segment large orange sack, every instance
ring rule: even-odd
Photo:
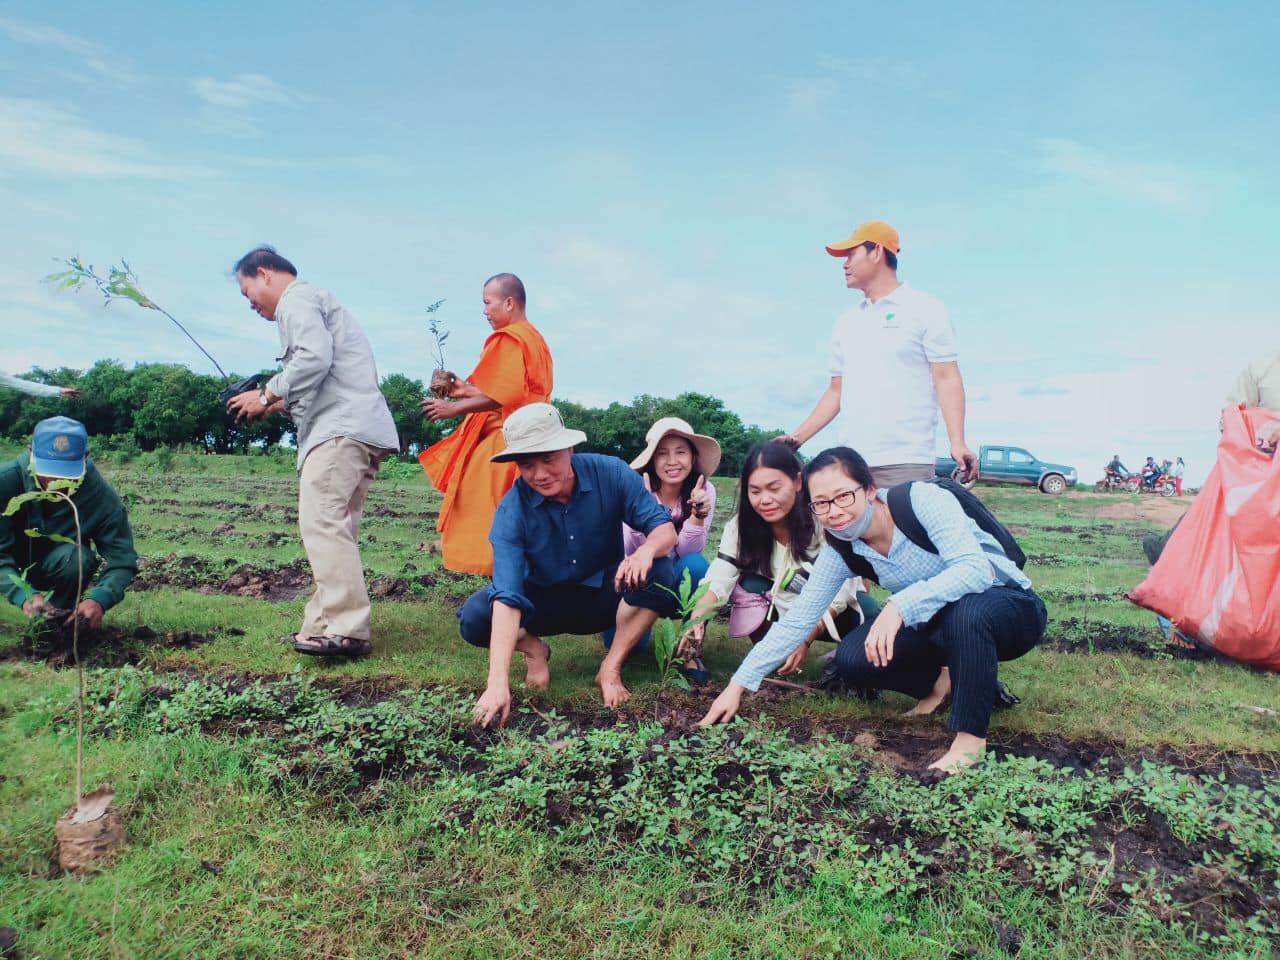
[[[1215,465],[1194,503],[1175,530],[1146,580],[1128,594],[1131,601],[1171,619],[1178,630],[1237,660],[1280,672],[1280,457],[1257,450],[1256,437],[1263,426],[1280,419],[1274,411],[1234,405],[1223,412],[1224,429]]]

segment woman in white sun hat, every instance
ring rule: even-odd
[[[645,448],[631,461],[631,467],[636,470],[657,501],[669,511],[678,533],[676,548],[668,555],[673,560],[676,583],[682,582],[685,571],[689,572],[692,585],[695,589],[706,573],[710,563],[702,555],[714,517],[715,491],[711,478],[721,461],[721,447],[713,437],[695,433],[689,423],[679,417],[664,417],[655,422],[647,432]],[[624,550],[628,556],[644,542],[645,535],[623,524]],[[706,680],[701,663],[691,663],[689,667],[691,679]],[[647,633],[636,647],[645,648],[649,638]],[[611,631],[604,635],[606,647],[612,642]]]

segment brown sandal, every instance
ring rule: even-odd
[[[313,656],[344,656],[353,659],[369,655],[374,650],[371,641],[348,637],[331,635],[309,637],[304,640],[295,640],[293,647],[296,652]]]

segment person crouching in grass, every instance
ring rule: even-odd
[[[458,611],[461,637],[468,643],[490,649],[488,685],[474,707],[474,720],[484,727],[497,718],[504,725],[510,712],[509,667],[515,650],[525,655],[528,688],[548,687],[550,648],[543,637],[560,634],[593,635],[614,627],[615,636],[595,678],[607,707],[616,708],[631,697],[621,679],[621,669],[630,651],[659,617],[677,615],[672,553],[678,537],[668,511],[651,495],[637,473],[616,457],[574,453],[572,448],[587,439],[581,431],[566,429],[555,406],[534,402],[515,411],[502,426],[506,449],[490,459],[515,462],[520,475],[497,509],[489,537],[495,558],[493,584],[474,593]],[[624,557],[623,523],[645,535],[644,543]]]
[[[71,499],[75,513],[65,501],[28,501],[10,517],[0,518],[0,591],[31,620],[65,619],[67,627],[77,615],[86,628],[101,628],[105,612],[120,602],[138,570],[138,559],[125,506],[119,496],[88,457],[88,433],[82,422],[59,415],[36,424],[28,452],[0,467],[0,511],[15,497],[38,490],[59,490]],[[76,545],[76,516],[79,520],[81,543]]]
[[[998,543],[969,517],[953,495],[937,485],[917,481],[910,486],[910,505],[938,553],[917,546],[896,526],[886,501],[886,490],[877,488],[865,459],[848,447],[837,447],[822,452],[804,468],[809,504],[828,537],[799,599],[746,658],[702,720],[703,725],[729,721],[737,714],[744,690],[757,690],[763,677],[787,659],[805,640],[851,572],[854,556],[867,560],[881,585],[893,593],[876,619],[846,634],[836,652],[838,672],[849,685],[900,691],[919,700],[911,715],[931,714],[950,697],[952,705],[949,727],[955,734],[951,748],[929,767],[948,773],[969,765],[983,754],[997,688],[998,661],[1020,658],[1042,640],[1047,618],[1045,606],[1022,571],[1005,556]]]

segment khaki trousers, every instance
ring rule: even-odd
[[[890,464],[870,467],[872,476],[877,488],[884,488],[910,481],[922,481],[931,479],[934,475],[935,471],[933,462],[922,464]]]
[[[307,454],[300,476],[299,501],[299,531],[315,579],[315,589],[305,609],[300,634],[303,638],[328,635],[370,639],[370,606],[358,544],[358,530],[367,492],[385,452],[343,436],[322,442]]]

